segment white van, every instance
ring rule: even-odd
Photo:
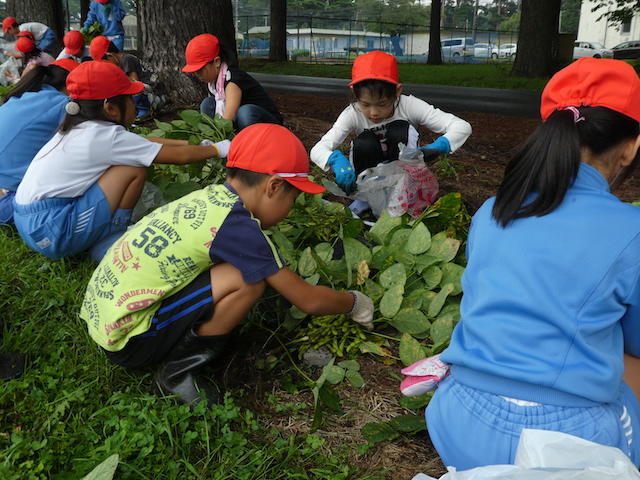
[[[443,58],[466,56],[474,56],[474,40],[471,38],[465,38],[462,37],[458,38],[449,38],[441,41],[442,54]]]

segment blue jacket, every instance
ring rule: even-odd
[[[105,15],[103,5],[95,1],[91,1],[90,7],[87,18],[84,23],[83,28],[89,28],[96,20],[105,28],[101,35],[110,36],[124,35],[124,29],[122,21],[126,14],[124,9],[121,4],[120,0],[110,0],[108,4],[111,9],[109,15]]]
[[[468,266],[464,273],[460,323],[455,328],[450,345],[442,356],[443,361],[453,364],[452,375],[459,382],[484,391],[520,399],[556,405],[585,406],[611,402],[617,397],[623,374],[623,351],[640,357],[640,208],[623,203],[610,193],[608,183],[597,170],[586,164],[581,164],[577,177],[560,206],[549,215],[519,219],[502,229],[490,215],[495,199],[489,199],[474,216],[468,242]]]
[[[65,115],[65,105],[70,101],[68,97],[49,85],[44,85],[39,92],[27,92],[19,97],[13,97],[0,107],[0,166],[0,187],[12,191],[16,190],[24,175],[29,165],[42,146],[52,138]]]

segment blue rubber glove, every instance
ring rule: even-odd
[[[441,136],[433,142],[427,145],[420,147],[421,150],[438,150],[443,153],[447,154],[451,152],[451,148],[449,140],[445,136]]]
[[[338,185],[345,193],[350,194],[353,190],[356,178],[355,172],[350,162],[341,151],[337,150],[332,152],[327,162],[331,167]]]

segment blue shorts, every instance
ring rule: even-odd
[[[623,451],[636,466],[640,463],[640,439],[635,439],[640,432],[640,403],[626,384],[622,384],[616,401],[591,407],[565,407],[552,405],[520,406],[494,394],[478,390],[459,383],[451,376],[441,383],[426,410],[427,428],[431,439],[444,464],[464,470],[491,464],[513,464],[522,428],[530,428],[563,432],[604,445],[616,447]]]
[[[100,186],[96,183],[89,188],[82,196],[74,198],[48,198],[25,205],[14,203],[14,222],[21,237],[30,248],[52,259],[58,259],[80,253],[87,250],[102,239],[118,231],[126,231],[127,224],[119,224],[111,213],[108,201]]]
[[[13,200],[15,196],[15,192],[10,191],[0,198],[0,224],[13,224]]]

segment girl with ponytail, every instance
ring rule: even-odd
[[[622,61],[584,58],[559,71],[548,83],[541,98],[542,123],[509,162],[496,197],[488,200],[474,216],[467,245],[468,265],[462,278],[463,296],[460,321],[456,326],[449,346],[441,355],[441,360],[450,366],[450,375],[441,382],[426,411],[429,435],[445,464],[463,470],[483,465],[512,463],[523,427],[559,431],[621,449],[636,465],[640,465],[640,287],[640,208],[621,202],[612,192],[635,169],[640,141],[640,80],[632,67]]]
[[[51,139],[65,116],[65,107],[69,100],[66,88],[66,79],[70,71],[80,64],[67,58],[53,62],[48,66],[36,66],[23,76],[8,95],[0,109],[0,174],[0,223],[13,223],[13,197],[30,163],[42,146]]]

